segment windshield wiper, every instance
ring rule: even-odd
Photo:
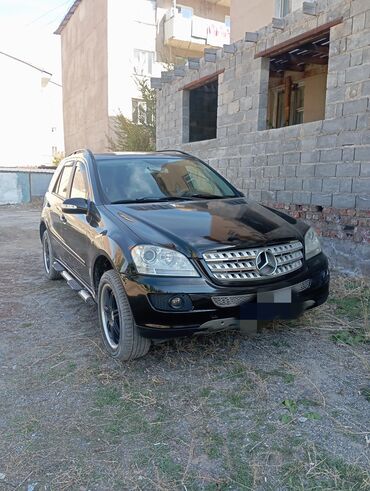
[[[183,196],[184,198],[189,199],[199,198],[200,199],[221,199],[232,198],[236,196],[224,195],[219,196],[221,195],[204,194],[200,193],[197,193],[193,194],[187,194]]]
[[[179,196],[174,196],[152,197],[146,197],[138,198],[134,200],[119,200],[111,202],[111,204],[126,204],[141,203],[160,202],[179,201],[199,199],[221,199],[232,198],[236,196],[230,195],[221,196],[217,195],[207,194],[197,193],[199,194],[186,194]]]
[[[165,196],[163,197],[145,197],[139,198],[132,200],[119,200],[111,202],[111,204],[120,204],[139,203],[162,202],[172,201],[187,200],[191,199],[190,197],[170,196]]]

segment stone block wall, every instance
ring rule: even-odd
[[[180,149],[200,157],[224,175],[250,198],[295,213],[312,222],[322,235],[342,241],[369,244],[370,207],[370,0],[318,0],[316,4],[316,15],[307,15],[301,8],[285,18],[283,30],[269,25],[258,31],[257,36],[247,36],[251,41],[239,41],[230,46],[216,50],[213,58],[202,58],[197,63],[192,60],[179,76],[176,70],[155,81],[158,88],[157,121],[157,149]],[[342,22],[331,28],[325,115],[324,120],[276,129],[265,130],[267,109],[269,62],[268,58],[255,58],[255,54],[324,24],[342,18]],[[188,132],[187,93],[181,89],[184,85],[221,70],[219,81],[217,139],[190,143],[186,141]],[[370,274],[370,246],[366,246],[368,267]]]

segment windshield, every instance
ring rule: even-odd
[[[235,192],[228,183],[200,161],[193,159],[176,158],[172,157],[164,158],[153,158],[137,157],[135,158],[117,158],[96,160],[99,177],[103,191],[111,203],[166,200],[177,199],[208,198],[217,198],[236,197]]]

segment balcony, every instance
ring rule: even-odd
[[[166,13],[164,24],[164,45],[176,48],[202,52],[207,47],[221,47],[225,44],[230,44],[230,28],[222,22],[204,18],[194,15],[190,17],[185,17],[172,9]]]

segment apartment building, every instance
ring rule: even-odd
[[[247,31],[255,31],[270,24],[273,18],[278,19],[282,19],[293,12],[298,10],[303,6],[304,0],[231,0],[230,15],[232,19],[231,32],[231,41],[233,42],[242,39]],[[308,0],[310,1],[305,3],[313,2],[313,0]]]
[[[110,118],[120,110],[126,117],[137,121],[143,104],[135,81],[137,77],[159,77],[163,69],[171,63],[182,64],[190,57],[201,56],[206,48],[222,46],[230,41],[230,0],[185,0],[178,2],[171,0],[137,0],[130,2],[119,0],[76,0],[62,21],[55,33],[61,36],[62,54],[63,101],[64,130],[66,155],[79,147],[87,147],[97,152],[107,150],[110,127]]]
[[[322,236],[325,249],[334,264],[361,274],[370,274],[370,5],[369,0],[318,0],[314,2],[302,2],[293,10],[289,10],[293,3],[271,2],[267,25],[257,28],[262,21],[260,14],[266,7],[268,0],[242,2],[231,0],[231,32],[234,42],[219,49],[205,50],[205,55],[197,60],[190,60],[185,68],[164,73],[160,79],[153,79],[152,84],[158,89],[157,102],[157,148],[177,148],[194,154],[202,158],[232,181],[248,197],[274,208],[286,210],[294,216],[310,222]],[[287,12],[280,10],[277,18],[275,7],[284,8],[289,7]],[[247,4],[257,7],[249,15]],[[259,22],[251,25],[252,16]]]

